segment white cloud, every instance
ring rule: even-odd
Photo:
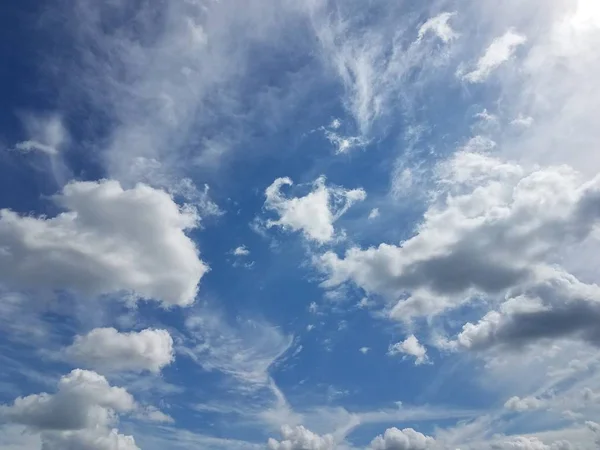
[[[20,142],[15,145],[16,149],[23,152],[38,151],[53,156],[58,154],[61,148],[68,140],[69,136],[63,124],[61,117],[55,114],[41,115],[29,114],[21,114],[21,118],[27,135],[27,140]]]
[[[268,220],[266,224],[268,228],[277,226],[294,231],[302,231],[306,238],[321,244],[332,241],[335,236],[335,230],[333,224],[355,203],[366,199],[366,192],[362,189],[347,190],[343,188],[334,186],[326,186],[324,177],[319,177],[313,184],[313,190],[305,196],[288,198],[281,193],[281,188],[286,185],[291,186],[293,181],[288,178],[278,178],[265,190],[266,197],[265,208],[278,214],[280,219],[274,220]]]
[[[509,30],[504,34],[494,39],[478,61],[474,70],[462,76],[466,80],[472,83],[477,83],[485,81],[494,69],[495,69],[510,59],[517,47],[518,47],[526,42],[526,37],[517,33],[513,30]]]
[[[367,354],[370,350],[370,347],[362,347],[358,350],[363,354]]]
[[[393,427],[386,430],[384,434],[376,437],[371,443],[369,448],[373,450],[427,450],[435,448],[436,444],[435,439],[418,432],[411,428],[406,428],[402,430]]]
[[[378,208],[373,208],[370,212],[368,218],[370,220],[372,220],[380,216],[380,212]]]
[[[115,328],[98,328],[91,331],[86,335],[76,337],[72,345],[64,349],[67,357],[96,370],[108,372],[130,371],[141,372],[146,370],[157,373],[165,366],[174,361],[173,340],[167,330],[147,329],[137,332],[120,333]]]
[[[330,433],[322,436],[316,434],[300,425],[295,427],[285,425],[281,427],[282,440],[278,441],[272,438],[269,439],[267,446],[269,450],[333,450],[335,447],[335,442],[333,437]]]
[[[568,167],[537,168],[529,171],[517,164],[504,162],[479,154],[460,152],[440,167],[440,188],[416,230],[416,234],[399,245],[385,244],[363,250],[355,247],[348,249],[342,259],[329,250],[316,263],[328,275],[322,285],[330,289],[350,280],[365,291],[386,295],[389,299],[403,298],[394,310],[395,316],[403,320],[410,319],[411,315],[429,315],[468,300],[474,291],[495,294],[536,279],[536,274],[551,262],[558,262],[557,252],[563,245],[581,242],[589,237],[600,218],[595,211],[600,200],[600,177],[587,181]]]
[[[47,430],[75,430],[107,425],[113,422],[115,412],[131,412],[136,407],[132,396],[123,388],[110,386],[106,378],[94,372],[79,369],[75,369],[59,381],[57,393],[52,395],[46,393],[30,395],[26,397],[18,397],[11,406],[3,406],[0,412],[5,419],[13,423],[25,425],[36,429]]]
[[[401,342],[394,344],[389,347],[388,354],[393,356],[394,355],[401,354],[413,356],[415,357],[415,365],[420,365],[428,362],[428,359],[426,349],[418,340],[414,335],[410,335],[407,339]]]
[[[130,189],[123,189],[118,182],[105,180],[97,182],[73,182],[65,186],[62,192],[54,198],[55,203],[66,211],[52,218],[23,216],[6,209],[0,210],[0,276],[3,283],[14,289],[62,289],[73,290],[86,295],[95,295],[125,291],[131,292],[142,298],[161,300],[166,305],[189,305],[194,301],[199,281],[209,268],[199,259],[197,247],[186,235],[185,231],[198,225],[198,217],[193,209],[180,207],[165,192],[140,184]]]
[[[444,12],[427,20],[419,29],[418,34],[418,40],[422,39],[426,34],[431,32],[444,42],[447,43],[459,36],[451,27],[448,22],[457,13]]]
[[[505,402],[504,407],[507,409],[520,412],[527,411],[536,410],[542,407],[543,401],[535,397],[527,397],[521,398],[517,396],[513,396]]]
[[[116,429],[106,430],[100,428],[91,430],[81,431],[67,431],[59,433],[53,432],[44,432],[42,435],[42,450],[140,450],[133,437],[120,434]]]
[[[110,386],[106,378],[94,372],[77,369],[61,378],[58,384],[58,391],[54,394],[41,393],[17,398],[11,406],[6,405],[0,406],[0,417],[7,422],[23,425],[33,432],[41,432],[42,449],[55,450],[71,449],[94,450],[138,450],[133,437],[119,434],[117,430],[109,427],[117,422],[119,413],[132,413],[136,407],[133,397],[123,388]]]
[[[250,252],[245,245],[242,245],[235,248],[232,253],[236,256],[247,256],[251,253]]]
[[[260,321],[239,319],[235,326],[230,325],[218,315],[208,310],[203,310],[201,315],[191,315],[186,320],[186,327],[190,334],[190,341],[183,350],[205,369],[219,371],[232,377],[240,383],[240,389],[254,389],[260,387],[268,387],[271,382],[269,372],[272,365],[290,349],[293,343],[293,337],[284,335],[277,327]]]
[[[400,100],[408,106],[414,97],[414,91],[406,80],[417,67],[422,78],[439,74],[436,70],[448,60],[448,45],[443,51],[436,48],[438,43],[433,40],[417,38],[413,43],[415,26],[424,25],[404,13],[403,5],[391,2],[380,3],[381,13],[367,20],[352,7],[336,8],[334,14],[328,7],[328,3],[316,1],[307,3],[315,32],[321,47],[321,56],[326,66],[331,67],[344,87],[344,103],[358,126],[360,136],[369,140],[376,126],[391,115]],[[450,38],[451,34],[447,19],[442,15],[429,22],[423,30],[423,35],[430,31],[436,33],[443,39]],[[404,21],[390,19],[400,15]]]
[[[338,154],[348,153],[351,149],[363,147],[369,143],[363,138],[359,136],[344,136],[334,131],[329,130],[325,129],[324,132],[325,136],[330,143],[335,147],[335,153]]]

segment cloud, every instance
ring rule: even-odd
[[[436,443],[434,438],[422,434],[411,428],[406,428],[402,430],[393,427],[386,430],[384,434],[376,437],[371,443],[369,448],[373,450],[426,450],[435,448]]]
[[[137,332],[120,333],[115,328],[97,328],[82,336],[76,336],[73,344],[64,350],[66,357],[99,371],[106,372],[115,372],[128,371],[141,372],[147,370],[156,374],[165,366],[174,361],[173,340],[167,330],[147,329]]]
[[[61,117],[57,114],[37,115],[29,113],[19,115],[25,129],[27,136],[27,140],[16,143],[15,148],[20,151],[25,152],[38,151],[51,156],[57,155],[64,144],[68,142],[69,138],[68,133],[63,124]]]
[[[535,397],[527,397],[521,398],[517,396],[513,396],[505,402],[504,407],[509,410],[521,412],[535,410],[541,408],[543,404],[541,400]]]
[[[281,428],[282,441],[278,441],[272,438],[268,440],[267,446],[269,450],[333,450],[335,447],[334,437],[330,434],[321,436],[314,433],[300,425],[295,427],[284,425]]]
[[[392,312],[394,317],[405,321],[416,315],[436,314],[451,306],[467,301],[476,292],[493,295],[534,280],[537,272],[556,257],[556,251],[566,245],[581,242],[590,236],[600,217],[597,212],[600,201],[600,177],[585,181],[578,173],[566,167],[537,168],[529,171],[517,164],[502,161],[479,153],[459,152],[439,167],[439,187],[414,235],[398,245],[384,243],[364,250],[356,247],[349,248],[342,259],[331,251],[326,252],[315,263],[327,276],[322,286],[330,289],[349,281],[371,293],[381,294],[391,299],[403,298]]]
[[[123,388],[110,386],[106,378],[94,372],[77,369],[59,379],[57,392],[53,394],[42,393],[16,398],[12,405],[0,405],[0,417],[10,423],[24,425],[31,431],[40,433],[43,450],[75,449],[88,450],[139,450],[132,437],[119,434],[117,430],[109,427],[117,422],[117,413],[132,413],[136,407],[133,397]]]
[[[516,436],[500,441],[494,442],[489,445],[489,448],[493,450],[570,450],[574,447],[567,441],[558,441],[548,445],[536,437],[520,436]]]
[[[190,341],[183,350],[207,371],[219,371],[232,377],[240,383],[240,389],[252,389],[268,387],[271,382],[269,372],[272,365],[287,352],[293,343],[293,337],[284,335],[277,327],[260,321],[239,319],[235,326],[230,325],[217,314],[207,310],[203,310],[201,315],[191,315],[186,320],[186,327],[190,334]]]
[[[490,311],[476,324],[466,323],[456,339],[459,347],[474,350],[480,350],[498,346],[511,349],[518,349],[536,342],[551,339],[578,339],[600,347],[600,334],[597,324],[600,319],[600,288],[596,285],[586,285],[569,274],[551,272],[548,277],[529,287],[523,293],[512,298],[503,303],[498,311]]]
[[[438,49],[438,42],[420,37],[414,40],[414,29],[419,26],[418,18],[406,13],[401,4],[392,3],[378,3],[378,14],[367,14],[350,4],[330,10],[327,2],[311,2],[309,8],[309,13],[320,47],[320,52],[323,63],[334,71],[344,89],[343,103],[356,122],[361,137],[369,141],[378,125],[391,117],[399,101],[409,106],[418,90],[407,80],[418,70],[420,83],[441,73],[438,69],[448,61],[449,48]],[[441,15],[431,20],[423,30],[423,35],[430,31],[446,38],[450,38],[448,21]],[[401,15],[402,21],[396,20]]]
[[[292,32],[299,9],[291,2],[260,1],[225,3],[180,2],[138,3],[118,2],[110,5],[89,0],[83,0],[74,6],[62,1],[46,13],[40,25],[52,31],[61,23],[58,35],[70,56],[64,60],[55,55],[52,75],[66,107],[76,112],[83,102],[94,117],[108,117],[105,143],[100,150],[102,163],[109,176],[125,184],[138,182],[140,174],[134,166],[138,157],[159,161],[169,175],[194,174],[194,169],[217,168],[229,157],[246,132],[245,127],[259,117],[262,123],[278,121],[294,99],[295,89],[274,89],[271,83],[262,82],[265,73],[260,71],[264,62],[252,56],[266,46],[271,50],[273,41],[290,50],[299,34]],[[290,82],[275,71],[267,71],[271,75],[278,74],[281,84]],[[113,19],[107,27],[105,17]]]
[[[393,356],[394,355],[401,354],[413,356],[415,357],[415,365],[420,365],[428,362],[428,359],[426,349],[418,340],[414,335],[410,335],[406,340],[397,343],[389,347],[388,354]]]
[[[361,353],[366,355],[371,349],[369,348],[371,347],[362,347],[359,349],[359,353],[360,351]]]
[[[509,30],[504,34],[494,39],[481,57],[477,62],[474,70],[462,76],[466,80],[471,83],[477,83],[485,81],[488,78],[492,71],[510,59],[517,47],[518,47],[526,42],[526,37],[517,33],[513,30]]]
[[[54,197],[54,202],[66,211],[52,218],[23,216],[6,209],[0,210],[0,279],[7,286],[14,289],[35,290],[73,290],[86,295],[96,295],[127,291],[143,298],[160,300],[166,305],[188,305],[194,302],[200,279],[209,268],[200,258],[195,243],[186,236],[185,231],[198,225],[198,217],[193,209],[179,207],[167,193],[142,184],[124,190],[117,181],[105,180],[96,182],[73,182],[65,186],[62,192]]]
[[[355,203],[366,199],[366,192],[361,188],[348,190],[334,186],[326,186],[325,177],[321,176],[313,184],[313,190],[305,196],[299,197],[286,198],[280,191],[283,186],[290,186],[294,183],[288,178],[278,178],[265,190],[266,200],[264,205],[267,210],[276,212],[280,218],[276,220],[268,220],[266,224],[267,228],[277,226],[294,231],[302,231],[306,238],[321,244],[332,241],[335,236],[335,230],[333,224]]]
[[[378,208],[373,208],[370,212],[368,218],[370,220],[372,220],[380,216],[380,212]]]
[[[247,256],[251,253],[250,252],[245,245],[241,245],[234,249],[232,253],[236,256]]]
[[[111,424],[114,419],[114,412],[131,412],[136,407],[132,396],[123,388],[110,386],[106,378],[94,372],[79,369],[75,369],[69,374],[62,377],[58,384],[58,390],[56,394],[35,394],[25,397],[18,397],[11,406],[2,406],[1,413],[2,417],[13,423],[25,425],[32,428],[42,430],[76,430]]]
[[[115,428],[109,431],[101,429],[95,429],[88,431],[68,431],[60,433],[55,433],[47,432],[42,434],[42,450],[140,450],[133,437],[120,434]]]
[[[444,12],[427,20],[419,29],[418,34],[418,39],[420,40],[424,38],[426,34],[431,33],[435,35],[445,43],[457,38],[458,34],[451,27],[448,22],[456,13]]]

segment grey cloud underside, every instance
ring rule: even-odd
[[[483,350],[493,347],[503,347],[509,349],[519,349],[539,341],[563,339],[577,339],[595,346],[600,346],[600,289],[597,285],[585,285],[571,275],[560,273],[551,273],[548,280],[543,280],[510,299],[502,305],[499,311],[493,311],[487,314],[475,325],[469,323],[464,326],[462,331],[458,336],[458,344],[472,350]],[[533,298],[533,304],[527,305]]]
[[[450,174],[443,174],[439,184],[443,189],[431,204],[414,236],[398,245],[383,244],[369,249],[350,248],[342,258],[331,252],[325,253],[317,263],[328,276],[322,286],[334,287],[349,280],[368,291],[385,295],[392,299],[409,294],[408,304],[415,301],[417,294],[428,299],[413,307],[424,314],[437,312],[475,293],[496,294],[532,282],[540,269],[553,261],[560,248],[583,241],[592,235],[600,216],[600,178],[582,183],[574,172],[564,168],[541,169],[527,174],[518,165],[502,164],[487,156],[459,152],[441,167]],[[470,186],[471,179],[478,179],[479,183]],[[496,172],[485,173],[492,166]]]

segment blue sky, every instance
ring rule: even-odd
[[[0,448],[14,450],[132,450],[136,449],[403,450],[455,449],[590,450],[600,446],[600,333],[600,290],[597,270],[600,230],[600,159],[598,151],[600,9],[594,0],[450,1],[127,0],[104,1],[26,1],[0,6],[0,96],[0,403]]]

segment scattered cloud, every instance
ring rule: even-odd
[[[188,305],[194,302],[200,280],[209,268],[199,257],[195,243],[185,234],[186,230],[196,227],[199,219],[195,210],[179,206],[164,192],[141,184],[126,190],[116,181],[105,180],[96,182],[72,182],[64,187],[63,191],[54,197],[54,203],[66,211],[52,218],[23,216],[7,209],[0,210],[0,255],[1,279],[4,284],[15,289],[73,290],[86,295],[96,295],[127,291],[143,298],[160,300],[166,305]]]
[[[502,35],[494,39],[481,57],[477,62],[473,70],[463,75],[462,78],[471,83],[479,83],[485,81],[495,69],[510,59],[517,48],[522,45],[527,41],[526,37],[518,33],[511,29]]]
[[[402,354],[415,357],[415,365],[420,365],[428,362],[428,359],[426,349],[418,340],[414,335],[410,335],[407,339],[401,342],[394,344],[389,347],[388,354],[392,356],[399,354]]]
[[[543,403],[540,399],[533,397],[527,397],[521,398],[517,396],[513,396],[505,402],[504,407],[509,410],[521,412],[526,411],[536,410],[542,407]]]
[[[434,438],[418,432],[411,428],[399,429],[394,427],[386,430],[384,434],[376,437],[371,443],[369,448],[373,450],[426,450],[436,448],[436,443]]]
[[[93,450],[129,450],[138,449],[133,438],[119,434],[117,430],[109,427],[116,423],[118,413],[131,413],[136,407],[133,397],[123,388],[109,386],[108,380],[94,372],[77,369],[62,377],[58,384],[58,391],[54,394],[41,393],[17,398],[12,405],[4,405],[0,407],[0,415],[5,421],[26,426],[30,431],[41,433],[42,447],[54,450],[69,448],[77,448]]]
[[[491,295],[535,280],[536,274],[552,261],[561,245],[581,242],[589,236],[598,221],[594,206],[598,201],[598,178],[586,181],[577,172],[565,167],[539,168],[529,171],[517,164],[504,162],[479,153],[459,152],[440,167],[440,185],[444,188],[437,193],[415,235],[398,245],[384,244],[363,250],[355,247],[348,249],[343,258],[330,251],[324,253],[316,263],[327,275],[322,287],[333,288],[349,280],[369,293],[387,294],[390,298],[405,297],[394,310],[394,317],[408,319],[412,316],[436,314],[453,305],[468,301],[473,290]]]
[[[26,140],[19,142],[15,145],[15,149],[24,152],[38,151],[46,154],[50,156],[58,155],[63,145],[67,143],[69,139],[69,135],[63,124],[61,117],[56,114],[38,115],[30,113],[22,113],[20,116],[22,122],[27,136]]]
[[[235,256],[247,256],[251,253],[245,245],[242,245],[237,247],[232,251],[232,254]]]
[[[418,35],[419,40],[423,39],[428,33],[432,33],[445,43],[457,38],[459,34],[453,30],[449,23],[450,19],[457,13],[453,12],[451,13],[445,12],[429,19],[419,28]]]
[[[267,446],[269,450],[332,450],[336,448],[333,436],[329,434],[321,436],[314,433],[302,426],[291,427],[284,424],[281,429],[282,440],[278,441],[272,438],[269,439]]]
[[[274,220],[268,220],[266,224],[267,228],[277,226],[294,231],[302,231],[306,238],[321,244],[332,241],[335,237],[335,230],[333,225],[354,203],[362,201],[366,198],[366,193],[362,188],[348,190],[334,186],[326,186],[324,177],[319,177],[313,184],[313,190],[306,196],[286,198],[281,191],[282,186],[291,186],[294,182],[289,178],[278,178],[265,190],[266,197],[265,208],[278,214],[280,219]]]
[[[131,371],[138,372],[147,371],[158,373],[165,366],[174,361],[173,340],[167,330],[155,329],[146,329],[139,332],[127,332],[121,333],[113,328],[97,328],[84,335],[76,336],[73,344],[64,350],[65,355],[70,359],[101,372],[114,372]]]
[[[378,208],[373,208],[370,212],[368,218],[370,220],[376,219],[376,218],[380,216],[380,213]]]

